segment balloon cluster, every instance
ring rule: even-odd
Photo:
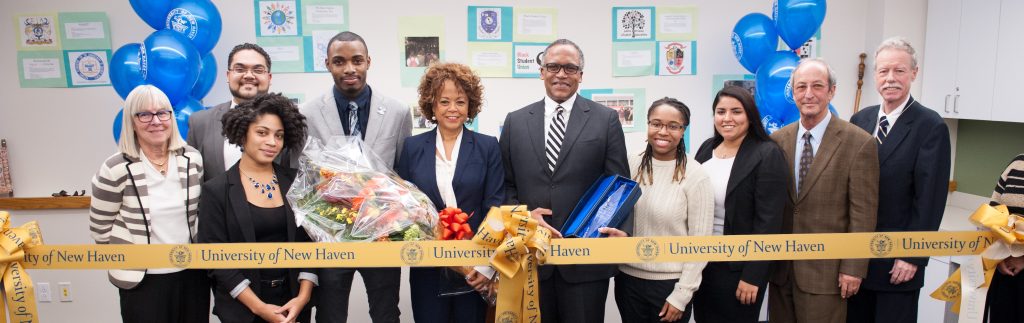
[[[163,91],[171,102],[180,134],[186,136],[188,129],[188,119],[191,113],[204,109],[199,101],[209,93],[216,79],[217,65],[211,51],[219,40],[222,27],[221,16],[215,5],[209,0],[129,0],[133,9],[143,21],[155,30],[141,43],[130,43],[122,46],[115,51],[110,62],[111,82],[116,92],[123,100],[137,85],[150,84]],[[123,115],[123,108],[116,116],[113,123],[114,140],[119,141]]]
[[[799,115],[790,87],[790,78],[800,59],[794,52],[817,32],[825,18],[826,8],[825,0],[774,0],[772,18],[758,12],[747,14],[736,23],[731,38],[733,53],[742,66],[756,76],[756,91],[755,96],[764,126],[770,132],[799,119]],[[780,37],[791,50],[777,50]]]

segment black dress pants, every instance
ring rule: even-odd
[[[678,279],[662,280],[648,280],[634,277],[624,273],[619,273],[615,278],[615,299],[623,322],[655,323],[660,321],[659,313],[666,302],[666,298],[671,294]],[[679,320],[673,321],[678,323],[689,322],[692,310],[692,303],[686,305],[682,316]]]
[[[747,305],[740,303],[736,296],[736,290],[743,272],[739,270],[731,270],[728,262],[709,262],[703,271],[701,285],[694,295],[693,304],[695,321],[699,323],[754,323],[759,322],[760,312],[765,295],[767,283],[758,286],[757,296],[754,304]]]
[[[325,268],[320,270],[318,292],[319,297],[317,306],[316,321],[326,323],[342,323],[347,322],[350,292],[354,274],[357,270],[363,279],[369,304],[369,313],[373,323],[400,323],[399,296],[401,273],[401,268],[360,268],[356,269],[344,268]]]
[[[210,281],[205,270],[186,270],[178,272],[165,274],[147,274],[139,284],[133,289],[119,289],[120,302],[122,321],[126,323],[180,323],[209,322],[210,312]]]

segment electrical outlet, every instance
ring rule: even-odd
[[[47,282],[40,282],[35,284],[35,289],[37,293],[37,297],[40,302],[52,302],[50,284]]]
[[[59,282],[60,302],[71,302],[72,298],[71,283],[69,282]]]

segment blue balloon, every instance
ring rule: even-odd
[[[735,25],[731,38],[732,46],[734,55],[741,64],[745,68],[752,73],[756,73],[757,69],[766,58],[774,53],[778,46],[778,35],[774,23],[770,17],[760,13],[751,13],[741,18]]]
[[[792,96],[792,91],[790,83],[790,78],[800,59],[793,52],[785,51],[777,51],[766,59],[757,70],[756,77],[756,93],[759,98],[758,107],[762,115],[762,120],[769,119],[777,124],[777,129],[799,119],[799,113]],[[766,128],[770,128],[768,122],[764,122]]]
[[[113,53],[110,60],[110,77],[111,83],[117,93],[122,99],[126,99],[127,96],[137,85],[146,84],[141,70],[141,44],[135,43],[131,43],[123,46]]]
[[[207,54],[215,47],[221,35],[222,25],[221,16],[215,5],[209,0],[183,0],[172,6],[166,16],[166,19],[162,27],[179,33],[187,37],[201,54]]]
[[[773,5],[773,15],[778,33],[790,49],[795,50],[799,48],[817,32],[825,18],[826,10],[826,4],[825,0],[776,0]]]
[[[830,102],[828,107],[830,112],[836,116],[837,117],[841,117],[837,110],[835,108]]]
[[[201,57],[199,53],[187,38],[173,31],[167,30],[158,30],[145,39],[143,46],[142,73],[147,83],[154,85],[166,94],[172,105],[176,105],[187,97],[198,79],[201,62]]]
[[[138,16],[149,26],[157,30],[164,28],[166,18],[175,0],[129,0],[130,4]]]
[[[208,53],[202,58],[200,73],[197,81],[190,93],[190,96],[195,99],[200,100],[204,98],[211,90],[217,78],[217,68],[216,59],[212,53]]]
[[[124,111],[122,107],[116,115],[113,121],[112,128],[113,137],[115,144],[118,144],[120,139],[123,125],[123,113]]]
[[[200,102],[193,98],[187,98],[187,99],[174,106],[174,115],[178,130],[182,138],[186,138],[188,133],[189,125],[188,121],[192,113],[200,111],[204,109]]]

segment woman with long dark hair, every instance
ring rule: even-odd
[[[789,172],[782,151],[770,138],[763,128],[758,110],[751,93],[741,87],[729,86],[719,92],[713,101],[714,136],[703,143],[694,158],[702,164],[709,176],[715,199],[713,235],[777,234],[781,231],[783,210],[787,197],[786,183]],[[696,322],[758,322],[771,262],[766,261],[746,262],[713,262],[708,264],[703,273],[703,280],[694,300],[695,318]]]
[[[667,97],[654,102],[648,110],[647,146],[642,154],[630,157],[629,163],[633,179],[637,181],[643,193],[634,207],[634,214],[632,218],[633,231],[636,236],[703,236],[711,234],[714,205],[714,200],[708,176],[694,160],[686,155],[685,143],[682,139],[690,120],[690,109],[678,100]],[[690,315],[689,304],[701,280],[701,272],[707,262],[687,262],[683,263],[636,263],[619,265],[620,272],[615,279],[615,298],[623,322],[688,322]],[[611,236],[625,236],[624,232],[611,228],[601,229]]]

